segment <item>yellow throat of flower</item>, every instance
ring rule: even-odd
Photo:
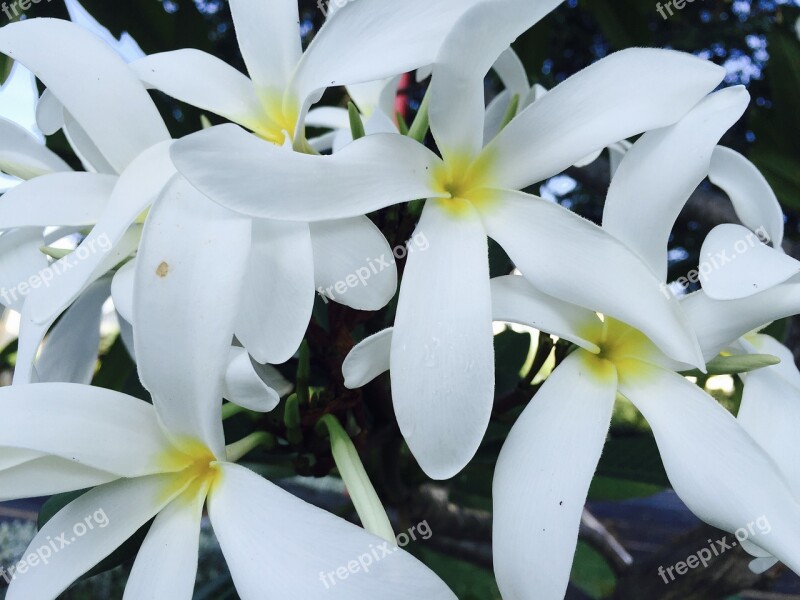
[[[294,134],[299,118],[300,109],[297,102],[290,98],[284,98],[281,93],[271,91],[260,94],[263,111],[263,118],[253,126],[254,132],[268,141],[278,145],[284,145],[288,135],[290,139]]]
[[[598,353],[592,353],[583,349],[577,350],[588,367],[599,379],[606,380],[616,372],[618,377],[630,377],[641,373],[643,362],[651,362],[661,354],[655,345],[640,331],[615,319],[605,316],[603,323],[596,323],[586,328],[582,335],[585,339],[596,344],[600,349]]]
[[[454,153],[445,154],[445,160],[433,170],[433,189],[437,192],[448,196],[435,200],[454,216],[461,216],[467,211],[470,205],[479,208],[483,207],[492,202],[493,196],[491,188],[492,158],[488,153],[484,152],[476,160],[464,154]]]
[[[172,474],[169,483],[162,492],[165,499],[179,497],[195,498],[198,494],[207,495],[219,481],[221,476],[218,460],[213,454],[203,443],[196,440],[185,440],[168,451],[162,456],[159,462],[163,472]]]

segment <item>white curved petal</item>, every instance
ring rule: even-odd
[[[484,93],[484,78],[492,66],[513,41],[557,6],[561,0],[547,0],[535,2],[515,0],[497,0],[478,4],[468,9],[455,24],[445,39],[433,67],[430,94],[430,123],[433,134],[445,158],[449,155],[475,157],[480,151],[483,143]],[[529,88],[525,79],[524,89]]]
[[[155,475],[147,477],[113,482],[90,491],[69,504],[44,525],[26,550],[25,557],[42,547],[49,546],[50,540],[66,539],[67,545],[51,555],[47,564],[40,563],[23,573],[17,572],[8,590],[7,600],[30,600],[34,598],[55,598],[74,581],[114,551],[162,509],[172,498],[162,492],[169,487],[170,475]],[[75,530],[80,524],[84,524],[85,534],[76,535],[84,529]]]
[[[278,392],[265,383],[255,370],[248,353],[242,348],[232,346],[229,356],[229,361],[225,376],[223,397],[235,404],[257,412],[270,412],[280,403],[280,396]]]
[[[35,322],[30,316],[30,297],[22,304],[20,317],[17,356],[12,383],[15,385],[33,383],[37,381],[37,375],[34,368],[34,364],[37,354],[46,334],[57,318],[52,318],[42,323]]]
[[[70,172],[45,175],[19,185],[5,193],[0,199],[0,228],[5,229],[34,226],[42,227],[53,226],[82,226],[94,224],[99,220],[105,210],[115,184],[118,180],[117,176]]]
[[[58,156],[44,145],[31,133],[13,121],[0,117],[0,170],[4,173],[24,179],[29,179],[53,172],[72,171],[71,167]]]
[[[720,138],[741,116],[749,101],[749,95],[743,86],[735,86],[710,95],[704,99],[675,125],[644,134],[625,155],[611,181],[603,215],[603,228],[624,242],[640,256],[662,280],[666,282],[668,265],[667,254],[669,238],[676,220],[687,200],[708,173],[712,153]]]
[[[48,262],[46,256],[38,249],[45,244],[41,228],[25,228],[6,232],[0,235],[0,304],[21,312],[27,295],[25,286],[20,284],[29,285],[31,277],[37,275],[47,268]]]
[[[109,199],[106,211],[76,252],[85,252],[86,258],[74,263],[74,258],[66,257],[55,263],[63,274],[55,278],[46,294],[38,294],[29,298],[31,319],[40,324],[54,318],[72,302],[87,285],[115,266],[130,253],[131,249],[125,246],[137,243],[137,234],[131,227],[140,215],[158,195],[175,172],[168,155],[170,142],[165,142],[146,151],[136,158],[121,176]]]
[[[502,52],[492,66],[492,68],[498,76],[503,84],[506,90],[511,96],[518,95],[521,104],[529,93],[531,88],[525,67],[520,58],[511,46]]]
[[[108,483],[119,479],[119,475],[85,466],[69,459],[51,456],[44,456],[26,462],[17,466],[0,471],[0,501],[5,501],[48,496],[92,487]],[[14,449],[1,448],[0,456]]]
[[[673,488],[694,514],[713,526],[732,532],[753,525],[747,537],[752,542],[778,557],[795,571],[800,571],[800,507],[776,465],[729,412],[703,391],[680,375],[641,363],[633,364],[634,374],[620,377],[620,391],[633,402],[646,418],[654,433],[664,465]],[[753,526],[760,520],[765,520],[769,528]]]
[[[69,112],[65,111],[64,118],[64,127],[63,131],[71,148],[80,160],[83,167],[86,171],[107,174],[118,174],[117,168],[112,165],[106,158],[101,150],[91,138],[87,131],[81,125]]]
[[[135,363],[135,355],[133,329],[131,324],[117,313],[119,327],[120,329],[120,337],[126,350],[131,358]]]
[[[280,364],[292,357],[300,345],[310,322],[314,300],[314,261],[311,235],[308,224],[301,223],[261,220],[252,220],[252,241],[246,273],[238,302],[239,306],[236,322],[236,335],[248,351],[260,363]]]
[[[708,176],[711,182],[722,189],[730,198],[736,212],[742,223],[754,231],[763,228],[774,247],[779,247],[783,244],[784,222],[783,212],[773,190],[764,177],[754,164],[740,154],[726,147],[718,146],[712,154]]]
[[[346,86],[348,94],[364,116],[369,119],[377,110],[386,115],[393,115],[395,102],[402,75],[359,84]]]
[[[622,243],[599,227],[559,206],[523,193],[496,191],[497,199],[482,210],[482,216],[488,232],[506,251],[525,276],[542,292],[573,304],[606,314],[631,325],[644,333],[666,354],[679,361],[700,367],[704,366],[695,335],[673,296],[646,265]]]
[[[113,167],[120,172],[147,148],[169,139],[169,134],[154,104],[144,88],[122,59],[101,40],[77,25],[58,19],[31,19],[4,26],[0,32],[0,50],[28,67],[53,93],[82,126]],[[69,48],[69,52],[54,52],[52,48]]]
[[[288,85],[292,74],[301,56],[300,20],[297,0],[274,0],[268,3],[261,0],[231,0],[230,6],[239,47],[251,77],[260,92],[277,91],[282,92]]]
[[[503,598],[507,600],[559,600],[563,598],[569,579],[583,509],[590,484],[606,439],[616,394],[616,374],[610,363],[603,378],[585,366],[579,350],[559,365],[534,397],[512,429],[499,456],[493,482],[493,545],[495,573]]]
[[[133,322],[138,371],[143,384],[152,394],[155,407],[168,433],[178,446],[189,440],[202,442],[217,456],[224,456],[224,441],[220,416],[223,382],[250,246],[250,221],[215,205],[179,176],[175,176],[152,207],[147,219],[136,263]]]
[[[621,141],[608,146],[609,154],[610,177],[613,178],[621,163],[627,153],[633,145],[632,143],[626,140],[621,140]]]
[[[763,243],[757,234],[742,226],[731,224],[725,224],[715,227],[704,240],[701,250],[700,281],[704,291],[711,299],[728,300],[747,297],[784,282],[800,272],[800,262],[785,254],[781,248],[773,249]]]
[[[134,285],[136,265],[136,259],[132,259],[123,265],[113,277],[110,291],[116,310],[123,319],[129,323],[132,323],[134,318]]]
[[[770,354],[779,358],[781,362],[779,364],[769,367],[766,371],[777,375],[784,379],[786,382],[800,390],[800,372],[795,363],[793,352],[774,338],[765,334],[755,334],[747,336],[740,341],[746,348],[747,352],[752,353]]]
[[[393,328],[388,328],[364,339],[349,352],[342,365],[342,370],[345,380],[345,386],[351,389],[362,387],[383,373],[388,371],[390,367],[390,362]]]
[[[349,129],[350,125],[349,114],[347,110],[339,107],[324,106],[310,110],[306,117],[305,124],[310,127],[333,129]]]
[[[433,178],[431,174],[439,159],[422,145],[400,134],[382,134],[363,137],[331,156],[314,156],[287,151],[257,138],[232,125],[224,125],[196,133],[175,143],[172,156],[177,169],[207,196],[226,207],[255,217],[307,221],[328,220],[359,216],[387,206],[415,199],[438,195],[432,189]]]
[[[427,202],[415,234],[429,239],[430,249],[409,255],[400,292],[391,349],[392,392],[395,411],[400,429],[412,452],[424,471],[433,479],[447,479],[459,472],[475,454],[488,426],[493,400],[494,377],[493,337],[486,234],[476,210],[464,200],[463,212],[455,217],[433,201]]]
[[[380,310],[391,300],[397,290],[397,272],[393,253],[385,237],[368,217],[355,218],[311,224],[311,236],[314,254],[314,274],[317,290],[323,298],[332,300],[359,310]]]
[[[209,515],[241,600],[262,600],[266,588],[277,598],[302,598],[306,600],[341,600],[357,598],[454,600],[455,596],[429,569],[403,550],[333,515],[306,503],[242,467],[223,463],[221,481],[211,492],[208,503]],[[367,561],[370,554],[373,559],[372,563],[351,574],[346,581],[337,579],[326,586],[321,574],[331,573],[353,561]]]
[[[800,421],[800,389],[796,384],[800,376],[789,351],[784,347],[781,358],[791,362],[757,370],[746,375],[742,401],[737,418],[742,426],[777,464],[786,479],[796,498],[800,498],[800,461],[795,451],[797,426]],[[791,371],[791,380],[783,376],[784,371]]]
[[[92,380],[98,358],[103,305],[109,296],[110,281],[106,279],[94,283],[66,310],[62,317],[49,332],[35,366],[39,382],[60,382],[90,384]]]
[[[315,91],[325,87],[361,83],[395,76],[434,63],[443,40],[458,18],[478,0],[406,0],[402,5],[389,2],[373,2],[349,2],[327,21],[310,44],[298,66],[292,84],[293,91],[301,104]]]
[[[560,172],[589,154],[613,143],[644,131],[666,126],[676,122],[704,96],[715,88],[724,76],[724,69],[687,54],[670,50],[634,48],[614,53],[567,79],[526,109],[489,144],[488,151],[497,157],[494,174],[502,186],[511,189],[521,189]]]
[[[689,320],[701,344],[705,358],[709,360],[714,357],[724,348],[745,334],[779,319],[800,313],[800,283],[785,283],[750,297],[736,300],[715,300],[708,297],[702,290],[681,299],[681,307]]]
[[[488,104],[484,117],[484,123],[483,142],[485,146],[498,134],[508,111],[510,107],[511,97],[507,90],[503,90]]]
[[[152,524],[139,550],[124,590],[123,600],[158,600],[164,598],[175,600],[192,600],[198,565],[200,532],[205,496],[190,488],[180,497],[173,501],[159,512]]]
[[[36,115],[37,125],[44,134],[48,136],[55,133],[64,126],[64,109],[62,104],[51,90],[45,88],[36,106]]]
[[[0,448],[29,449],[70,460],[84,466],[109,472],[124,477],[134,477],[162,471],[161,458],[171,448],[158,423],[155,412],[150,404],[123,394],[101,388],[67,383],[41,383],[0,388],[0,401],[7,413],[0,424]]]
[[[509,275],[491,279],[492,310],[493,320],[522,324],[568,340],[593,353],[597,353],[601,350],[596,344],[583,338],[599,320],[595,312],[556,299],[541,292],[526,279],[516,275]]]
[[[174,98],[204,110],[209,111],[253,130],[258,130],[264,112],[252,82],[244,75],[226,63],[212,55],[195,49],[182,49],[176,51],[153,54],[131,63],[130,67],[147,86],[161,91]]]

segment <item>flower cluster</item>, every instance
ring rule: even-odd
[[[393,530],[344,429],[330,413],[318,420],[365,528],[357,527],[293,496],[237,462],[266,440],[262,431],[226,445],[222,402],[258,413],[274,411],[292,389],[275,368],[298,354],[310,324],[318,290],[334,290],[323,301],[372,312],[396,302],[393,325],[354,345],[338,375],[353,390],[390,371],[393,408],[399,428],[419,467],[433,480],[452,479],[475,456],[489,426],[495,389],[493,320],[527,325],[572,343],[573,349],[530,401],[505,442],[494,475],[493,565],[504,599],[562,599],[568,582],[581,515],[619,395],[630,400],[649,421],[674,490],[700,519],[732,533],[760,515],[772,526],[746,540],[757,570],[781,561],[800,574],[800,476],[792,449],[800,376],[786,347],[754,330],[800,311],[799,264],[781,251],[783,215],[769,184],[745,157],[717,143],[744,112],[750,97],[742,86],[719,89],[725,70],[705,60],[672,50],[635,48],[611,54],[549,90],[531,85],[511,43],[555,8],[561,0],[355,0],[329,4],[326,24],[303,49],[296,0],[229,0],[246,75],[200,50],[184,49],[125,60],[109,43],[68,20],[30,19],[0,28],[0,51],[34,73],[46,88],[35,109],[38,126],[48,136],[62,130],[84,170],[77,171],[19,124],[0,118],[0,170],[17,180],[0,199],[0,285],[10,290],[46,271],[49,281],[1,301],[22,316],[14,384],[0,390],[0,499],[18,499],[87,489],[41,528],[31,550],[101,509],[108,521],[10,581],[9,600],[52,600],[151,520],[126,587],[125,598],[190,598],[196,577],[200,523],[206,507],[240,598],[455,598],[445,584],[402,547],[338,584],[321,586],[319,578],[376,547],[397,544]],[[667,292],[667,245],[674,223],[691,193],[707,178],[728,194],[742,225],[720,225],[705,241],[703,257],[730,257],[699,273],[703,290],[679,297]],[[608,147],[615,158],[601,226],[524,190],[571,167],[589,165]],[[110,297],[149,402],[89,384],[97,357],[101,308]],[[228,121],[173,140],[148,90],[155,90]],[[712,365],[745,378],[745,400],[737,419],[683,374]],[[399,76],[414,71],[429,84],[417,119],[409,128],[393,112]],[[366,215],[399,205],[414,206],[417,223],[406,248]],[[514,273],[490,279],[488,238],[498,243],[516,265]],[[344,86],[355,103],[348,109],[316,106],[326,89]],[[505,90],[486,106],[484,79],[493,69]],[[309,140],[307,127],[330,130]],[[398,248],[404,251],[402,280],[397,267]],[[57,244],[75,238],[72,251]]]

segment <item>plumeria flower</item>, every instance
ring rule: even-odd
[[[568,338],[581,337],[580,346],[548,377],[512,429],[499,456],[493,483],[494,518],[493,531],[494,563],[499,586],[505,599],[561,599],[567,587],[583,507],[607,434],[616,397],[620,395],[635,405],[652,428],[668,477],[677,494],[697,516],[714,526],[732,533],[763,517],[771,524],[771,532],[754,532],[751,542],[786,561],[797,572],[800,568],[800,506],[775,463],[734,417],[705,392],[674,371],[674,363],[638,330],[607,317],[601,322],[594,313],[545,298],[520,277],[510,276],[493,280],[494,301],[503,308],[504,320],[541,327],[541,319],[523,316],[557,314],[546,329]]]
[[[770,336],[763,334],[751,334],[742,338],[737,346],[746,353],[769,354],[781,358],[781,363],[743,375],[744,387],[741,403],[737,418],[740,424],[773,459],[788,483],[795,498],[800,502],[800,471],[795,452],[797,423],[800,419],[800,373],[795,365],[794,355],[789,349]],[[746,551],[756,557],[750,564],[751,570],[761,574],[780,560],[746,538],[740,542]]]
[[[327,86],[377,80],[433,60],[437,42],[471,2],[449,0],[433,4],[416,0],[401,7],[405,17],[398,20],[397,5],[373,0],[354,2],[338,11],[320,31],[306,52],[302,53],[297,1],[285,0],[268,5],[259,0],[235,0],[230,3],[239,45],[250,79],[213,56],[191,49],[156,54],[135,62],[133,68],[148,86],[238,123],[279,148],[294,142],[303,149],[304,114]],[[396,291],[397,279],[395,264],[371,274],[367,284],[348,287],[344,295],[330,291],[371,261],[390,257],[391,251],[383,235],[367,217],[354,214],[349,218],[313,223],[253,219],[249,282],[242,299],[237,336],[258,362],[282,363],[294,354],[308,326],[316,293],[359,310],[377,310],[386,305]],[[389,118],[378,110],[367,123],[367,133],[397,131]]]
[[[445,41],[434,64],[430,95],[430,125],[443,159],[406,137],[390,134],[365,136],[331,157],[282,152],[232,125],[202,131],[176,144],[172,153],[177,169],[210,198],[231,209],[259,218],[316,221],[350,217],[418,198],[428,198],[418,228],[430,242],[430,250],[409,256],[400,293],[391,351],[392,389],[397,419],[411,450],[427,474],[440,480],[458,472],[474,454],[484,434],[491,412],[494,378],[487,236],[494,238],[539,289],[562,299],[599,310],[640,327],[676,359],[698,365],[702,362],[694,337],[675,300],[659,292],[660,280],[620,242],[591,223],[548,201],[516,191],[556,174],[595,151],[634,134],[674,123],[722,80],[722,69],[687,55],[666,50],[636,49],[613,54],[565,81],[522,112],[487,145],[483,146],[483,78],[497,58],[520,34],[558,4],[502,0],[469,9]],[[608,285],[607,272],[622,273],[615,285]]]
[[[339,518],[302,502],[235,462],[256,445],[251,437],[225,447],[220,411],[230,340],[234,330],[237,283],[245,274],[247,246],[227,242],[250,236],[250,222],[210,203],[178,179],[168,187],[172,200],[154,205],[166,234],[187,225],[205,242],[193,248],[177,243],[154,252],[143,246],[138,261],[147,267],[137,289],[135,340],[140,377],[152,394],[153,405],[110,390],[71,384],[33,384],[2,388],[0,395],[9,417],[0,424],[2,498],[7,499],[95,487],[62,509],[39,531],[25,555],[34,553],[102,509],[108,525],[91,529],[50,555],[46,562],[16,573],[7,593],[9,600],[52,600],[153,518],[151,526],[136,559],[123,597],[191,599],[197,570],[199,535],[204,504],[239,594],[244,599],[263,598],[265,593],[304,598],[455,598],[442,581],[409,554]],[[366,570],[333,587],[325,585],[320,577],[381,547],[387,551]],[[174,312],[165,302],[180,289],[192,289],[199,278],[216,289]]]
[[[41,341],[59,315],[93,283],[108,273],[136,249],[141,227],[137,221],[146,205],[155,195],[160,172],[164,182],[174,173],[167,156],[169,134],[150,97],[119,56],[98,38],[71,23],[55,19],[33,19],[0,28],[0,50],[31,69],[47,86],[51,97],[58,101],[40,102],[37,111],[38,123],[46,135],[62,127],[87,171],[74,173],[69,168],[45,172],[5,193],[0,204],[0,227],[41,237],[46,228],[57,226],[56,234],[50,236],[51,240],[90,226],[95,226],[74,252],[43,268],[37,260],[16,283],[24,282],[44,271],[53,276],[47,285],[33,286],[16,308],[22,311],[20,341],[15,379],[20,382],[34,381],[33,363]],[[120,176],[143,155],[147,156],[129,177]],[[53,52],[54,47],[69,48],[69,52]]]

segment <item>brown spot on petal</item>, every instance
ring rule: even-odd
[[[170,267],[168,263],[164,262],[161,262],[156,269],[156,273],[159,278],[164,278],[168,275]]]

